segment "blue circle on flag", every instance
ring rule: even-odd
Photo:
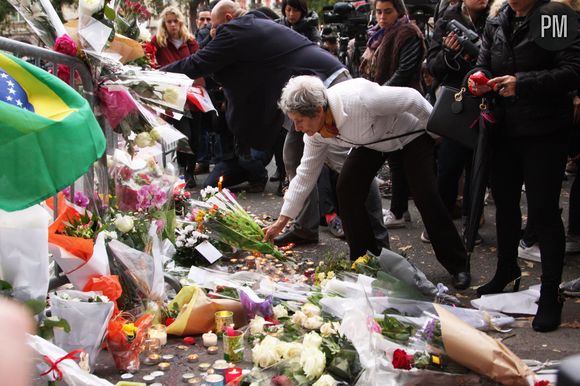
[[[34,112],[34,106],[29,102],[28,97],[25,91],[15,79],[9,74],[0,67],[0,100],[18,107]]]

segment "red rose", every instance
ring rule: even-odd
[[[71,56],[77,56],[77,48],[76,44],[72,38],[69,35],[65,34],[58,37],[56,40],[54,48],[55,51]]]
[[[396,349],[394,352],[392,362],[394,368],[397,369],[401,369],[410,370],[411,368],[411,362],[412,356],[408,355],[405,351],[400,349]]]
[[[172,324],[175,320],[175,318],[169,317],[168,316],[165,320],[165,325],[168,326]]]
[[[551,383],[547,380],[542,380],[535,382],[534,386],[547,386]]]

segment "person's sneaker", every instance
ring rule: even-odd
[[[333,218],[328,226],[329,229],[331,234],[338,238],[344,238],[345,236],[343,228],[341,219],[337,216]]]
[[[528,246],[524,240],[520,240],[518,248],[518,257],[521,259],[530,261],[535,262],[541,262],[541,255],[538,243],[535,243],[529,246]]]
[[[576,160],[569,160],[566,165],[565,171],[566,175],[576,175],[578,169],[577,165]]]
[[[421,234],[420,238],[422,242],[427,243],[431,243],[429,236],[427,232],[428,231],[423,231]]]
[[[566,240],[566,248],[565,250],[566,254],[575,254],[580,253],[580,235],[568,234],[567,233]]]
[[[405,227],[405,220],[403,215],[402,217],[397,219],[395,215],[389,210],[386,210],[386,212],[384,212],[384,222],[386,227],[390,229],[399,228]]]
[[[576,279],[560,284],[560,290],[563,295],[568,296],[580,297],[580,278],[576,278]]]

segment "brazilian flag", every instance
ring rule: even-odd
[[[106,147],[105,137],[87,101],[72,88],[58,78],[37,67],[9,55],[0,53],[0,208],[9,211],[24,209],[49,197],[72,183],[87,171],[94,161],[101,157]]]

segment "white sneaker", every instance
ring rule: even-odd
[[[405,220],[404,216],[398,219],[395,216],[390,210],[386,210],[386,214],[384,211],[384,221],[385,225],[388,229],[399,228],[405,227]]]
[[[520,240],[520,243],[518,247],[518,257],[524,260],[535,262],[541,262],[541,255],[538,243],[536,243],[528,247],[523,240]]]
[[[575,254],[580,253],[580,235],[576,235],[568,234],[566,237],[566,246],[565,253],[568,254]]]

